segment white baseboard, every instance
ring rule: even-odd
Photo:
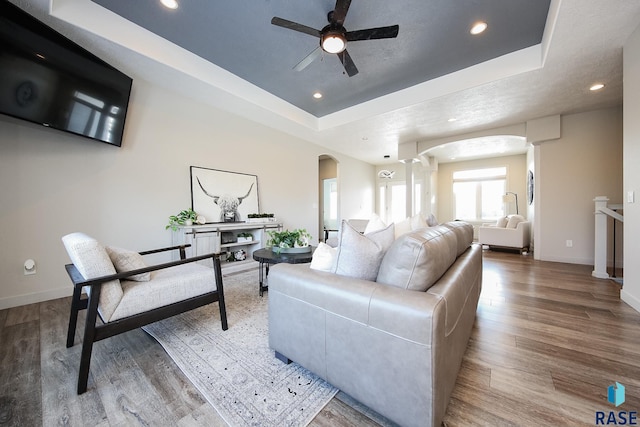
[[[640,312],[640,298],[638,298],[634,296],[629,293],[623,288],[620,293],[621,300],[626,303],[634,309],[639,312]]]
[[[37,303],[59,298],[71,296],[72,292],[72,288],[68,286],[42,292],[39,292],[11,297],[0,298],[0,310],[31,304]]]
[[[594,265],[593,258],[574,258],[568,257],[546,256],[542,256],[539,258],[534,258],[543,261],[563,263],[571,264],[588,265]],[[535,256],[535,251],[534,254]]]

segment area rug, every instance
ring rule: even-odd
[[[221,328],[218,304],[213,304],[148,325],[142,328],[157,340],[189,379],[230,426],[306,426],[336,394],[337,389],[295,363],[285,364],[275,358],[268,346],[268,291],[262,297],[258,296],[258,270],[244,272],[225,275],[223,280],[229,328],[223,332]]]

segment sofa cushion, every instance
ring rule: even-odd
[[[412,230],[411,225],[411,219],[412,218],[408,217],[407,218],[403,220],[396,223],[395,222],[395,227],[394,231],[396,239],[403,235],[408,233]]]
[[[335,271],[335,266],[337,255],[337,248],[331,247],[330,245],[320,242],[317,247],[313,254],[311,263],[309,268],[316,270],[332,272]]]
[[[83,233],[75,232],[62,237],[62,241],[69,256],[72,262],[80,273],[86,279],[90,279],[117,273],[105,248],[96,240]],[[102,284],[100,295],[100,299],[98,307],[98,311],[103,321],[108,322],[122,298],[123,294],[119,279]],[[90,295],[90,288],[85,289]]]
[[[341,275],[374,281],[376,279],[381,261],[388,248],[390,247],[394,240],[394,223],[384,229],[366,234],[361,234],[347,222],[343,220],[340,234],[340,244],[338,248],[335,273]]]
[[[379,215],[378,215],[374,213],[371,217],[365,228],[364,232],[365,234],[380,230],[386,228],[387,226],[382,220]]]
[[[413,231],[398,238],[389,249],[381,262],[376,281],[380,283],[405,289],[420,291],[425,291],[435,283],[446,271],[456,258],[458,245],[456,233],[451,229],[444,226],[437,226]]]
[[[520,215],[510,215],[508,221],[506,228],[515,229],[519,223],[525,221],[524,217]]]
[[[430,226],[425,218],[421,214],[417,214],[407,218],[395,224],[395,237],[396,239],[401,236],[412,231]],[[432,218],[435,220],[435,217]]]
[[[509,219],[506,217],[502,217],[497,219],[495,226],[500,228],[504,228],[507,226]]]
[[[432,227],[433,227],[439,224],[438,223],[437,219],[433,214],[429,214],[427,218],[426,217],[427,226]]]
[[[472,225],[466,222],[462,221],[454,221],[442,224],[449,229],[453,230],[456,235],[457,239],[457,256],[459,256],[467,250],[471,244],[473,240],[474,229]]]
[[[107,246],[106,250],[115,268],[118,273],[126,272],[147,267],[147,266],[142,257],[138,252],[120,248]],[[149,281],[151,276],[149,272],[128,277],[127,280],[138,281]]]

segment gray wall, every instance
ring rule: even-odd
[[[2,240],[0,247],[0,309],[70,295],[71,288],[63,266],[69,261],[60,240],[62,235],[75,231],[84,231],[107,244],[138,250],[167,246],[171,241],[170,232],[163,230],[169,216],[191,205],[189,169],[191,165],[258,175],[261,211],[275,213],[287,228],[305,228],[310,231],[318,230],[318,155],[327,153],[340,161],[341,175],[341,218],[360,217],[372,213],[375,170],[373,166],[193,100],[134,77],[134,85],[123,145],[118,148],[0,116],[0,233]],[[28,257],[37,260],[37,275],[23,276],[23,263]]]
[[[612,108],[562,116],[561,121],[561,135],[559,139],[544,142],[536,147],[536,214],[534,226],[537,230],[534,256],[538,259],[551,261],[593,265],[595,232],[594,205],[593,199],[597,196],[608,196],[611,204],[622,203],[622,108]],[[574,247],[567,247],[566,240],[572,240]]]

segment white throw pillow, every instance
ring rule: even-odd
[[[380,230],[386,228],[387,226],[382,220],[378,214],[374,213],[373,213],[366,227],[364,232],[365,234]]]
[[[406,219],[397,223],[395,223],[395,237],[396,239],[402,235],[403,235],[412,231],[411,224],[411,218],[406,218]]]
[[[317,247],[313,254],[311,264],[309,268],[322,271],[334,272],[338,249],[330,246],[322,242],[320,242]]]
[[[525,221],[525,218],[519,215],[511,215],[508,220],[506,227],[507,228],[515,229],[519,223]]]
[[[382,258],[395,239],[394,232],[394,223],[384,229],[362,235],[344,220],[341,229],[340,245],[338,249],[335,273],[341,275],[372,281],[376,279]]]
[[[500,219],[499,217],[496,223],[496,227],[500,228],[504,228],[507,226],[508,222],[508,218],[506,217],[501,217]]]
[[[424,228],[428,226],[426,221],[422,216],[421,214],[417,214],[412,217],[411,218],[411,230],[414,230]]]
[[[117,272],[120,273],[130,271],[147,267],[142,257],[139,253],[125,249],[107,246],[106,250]],[[122,280],[140,281],[138,282],[149,281],[151,276],[149,272],[128,277],[128,278]]]

